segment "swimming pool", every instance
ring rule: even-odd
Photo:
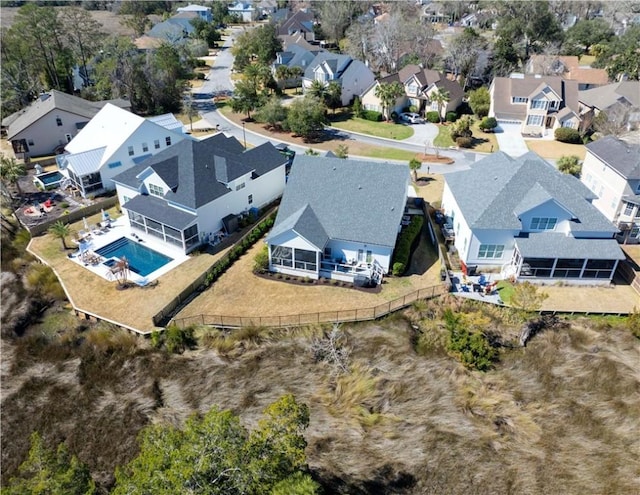
[[[125,257],[129,263],[129,269],[133,272],[145,277],[173,260],[173,259],[149,248],[138,242],[123,237],[95,251],[99,255],[106,258],[120,258]],[[109,263],[113,264],[113,260],[109,259],[104,263],[110,267]]]
[[[51,172],[48,172],[41,174],[36,175],[34,179],[35,183],[40,185],[45,190],[53,189],[57,188],[64,177],[59,171],[55,171]]]

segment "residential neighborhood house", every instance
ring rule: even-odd
[[[567,127],[582,131],[584,127],[578,102],[578,81],[570,81],[558,76],[548,76],[513,74],[509,77],[495,77],[490,86],[490,105],[489,116],[497,119],[499,124],[518,124],[522,135],[544,136],[560,127]]]
[[[619,262],[625,257],[614,237],[618,230],[592,203],[597,197],[575,177],[562,173],[532,152],[514,159],[501,151],[474,163],[470,170],[446,174],[442,203],[445,216],[455,235],[454,242],[461,264],[469,271],[473,266],[482,271],[493,270],[500,273],[503,277],[542,282],[610,283]]]
[[[372,163],[347,159],[303,156],[296,155],[273,229],[268,235],[269,267],[271,271],[315,279],[322,277],[358,283],[380,282],[383,274],[389,272],[392,255],[405,213],[409,184],[409,171],[406,166],[386,163]]]
[[[141,50],[149,50],[156,49],[164,43],[168,43],[172,45],[181,45],[186,43],[194,32],[195,28],[191,21],[199,17],[198,13],[193,11],[186,11],[174,15],[168,19],[155,25],[146,33],[134,41],[137,48]]]
[[[449,100],[442,106],[441,115],[443,119],[448,111],[455,111],[462,102],[464,95],[462,87],[456,82],[448,79],[442,74],[434,70],[424,69],[417,65],[408,65],[395,74],[379,79],[366,89],[362,96],[362,104],[364,109],[382,112],[382,102],[376,95],[376,88],[381,84],[389,84],[395,82],[399,82],[404,86],[405,94],[398,98],[389,113],[395,112],[400,113],[405,107],[415,106],[418,112],[423,115],[429,111],[438,111],[438,104],[431,97],[437,91],[447,91]]]
[[[195,13],[204,21],[209,23],[212,22],[212,18],[211,7],[202,6],[193,4],[191,4],[185,7],[179,7],[176,9],[178,13],[187,13],[191,12]]]
[[[220,133],[202,141],[186,139],[162,151],[114,177],[119,201],[132,229],[157,237],[166,243],[177,246],[187,253],[202,243],[219,241],[223,232],[230,233],[234,231],[239,217],[254,208],[263,207],[281,196],[285,185],[285,165],[287,160],[269,142],[246,151],[236,139]]]
[[[580,111],[587,127],[600,112],[604,112],[609,120],[626,127],[628,131],[640,129],[640,81],[622,81],[615,83],[579,92]]]
[[[574,80],[578,82],[578,90],[581,91],[608,84],[609,80],[608,74],[605,69],[596,69],[586,66],[580,66],[578,56],[552,56],[540,54],[534,54],[530,58],[526,66],[525,71],[527,74],[550,75],[560,76],[569,80]]]
[[[147,158],[185,139],[191,139],[185,132],[184,126],[170,114],[153,117],[146,119],[108,103],[87,124],[65,147],[66,154],[57,156],[58,167],[63,175],[69,180],[64,182],[84,197],[115,189],[113,177],[143,161]]]
[[[323,50],[317,47],[313,50],[306,49],[297,44],[289,44],[287,50],[277,53],[275,62],[272,65],[272,70],[275,75],[279,66],[285,66],[289,68],[297,67],[301,69],[303,74],[306,69],[314,59],[318,53],[322,52]],[[289,78],[286,82],[285,87],[296,86],[300,84],[301,77],[296,78]]]
[[[78,133],[108,102],[125,110],[131,110],[131,103],[127,100],[122,99],[94,102],[55,90],[51,90],[46,93],[42,93],[31,105],[6,117],[1,124],[7,128],[7,139],[11,144],[17,158],[22,159],[54,154],[58,150],[71,141]]]
[[[257,16],[257,12],[254,6],[249,2],[238,1],[234,4],[229,6],[228,9],[229,14],[238,16],[239,19],[243,22],[251,22],[255,20]]]
[[[626,142],[609,135],[588,144],[586,156],[582,166],[581,180],[597,197],[593,202],[594,206],[621,231],[619,235],[619,241],[626,243],[640,243],[640,145]]]
[[[350,56],[337,54],[329,52],[320,52],[315,56],[306,69],[302,81],[303,89],[306,91],[311,85],[313,81],[319,81],[326,85],[333,81],[339,82],[342,89],[342,105],[346,106],[350,104],[355,96],[361,96],[363,92],[373,84],[375,77],[371,70],[361,61],[352,59]]]
[[[276,36],[289,36],[299,34],[303,36],[306,41],[315,41],[315,36],[313,28],[314,22],[314,18],[313,14],[304,10],[300,10],[293,13],[289,12],[287,18],[281,21],[277,21]]]

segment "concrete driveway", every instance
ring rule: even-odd
[[[425,123],[421,124],[412,124],[411,127],[415,133],[412,136],[406,139],[402,140],[402,142],[424,147],[426,142],[429,147],[432,146],[433,141],[438,134],[438,128],[435,124],[429,123]]]
[[[520,124],[506,124],[500,123],[496,129],[495,133],[498,143],[500,151],[502,151],[513,157],[518,157],[528,152],[529,151],[524,139],[521,134],[520,129]]]

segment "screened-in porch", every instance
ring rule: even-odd
[[[308,272],[310,276],[315,275],[316,279],[318,275],[319,257],[319,252],[304,249],[284,246],[280,246],[270,245],[270,260],[272,266],[277,272],[279,268],[290,268],[301,271]]]

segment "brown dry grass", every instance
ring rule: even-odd
[[[193,256],[177,268],[159,278],[156,286],[143,288],[135,287],[120,291],[116,290],[114,282],[110,282],[67,259],[66,252],[62,251],[60,241],[48,234],[32,239],[30,249],[54,268],[76,307],[142,331],[148,332],[154,329],[151,317],[163,308],[178,294],[192,283],[198,276],[206,271],[226,250],[220,252],[213,256],[205,253]],[[100,221],[100,214],[87,218],[89,224],[94,224]],[[70,226],[76,232],[82,229],[82,221]],[[109,211],[113,219],[119,216],[115,208]]]
[[[184,318],[202,314],[211,315],[258,317],[259,316],[282,316],[373,307],[417,290],[439,284],[439,265],[434,262],[438,259],[433,255],[428,268],[424,273],[398,278],[387,278],[382,291],[378,294],[346,288],[327,285],[294,285],[281,280],[266,279],[253,275],[252,270],[255,255],[263,248],[263,242],[259,241],[245,254],[218,280],[208,289],[199,295],[177,314],[175,318]]]
[[[2,471],[5,482],[26,454],[29,433],[37,429],[51,446],[64,440],[106,487],[116,464],[124,464],[136,453],[135,434],[146,423],[164,421],[180,424],[193,411],[206,411],[215,405],[237,412],[249,427],[255,424],[263,407],[289,391],[311,408],[310,426],[306,433],[308,460],[314,476],[322,482],[326,493],[378,494],[487,494],[592,493],[625,495],[639,492],[640,348],[630,333],[613,320],[576,320],[569,327],[536,335],[526,348],[501,349],[501,360],[490,373],[469,372],[448,356],[439,343],[424,357],[413,351],[414,331],[403,318],[395,317],[379,322],[344,327],[351,350],[349,374],[335,375],[327,362],[315,362],[310,347],[311,339],[319,335],[319,328],[251,332],[233,343],[233,350],[223,355],[214,350],[199,349],[177,357],[140,347],[134,348],[117,336],[105,343],[104,331],[90,339],[94,346],[70,347],[64,357],[54,356],[52,349],[27,352],[23,343],[3,343],[2,378]],[[505,309],[463,305],[462,312],[484,312],[496,331],[513,340],[519,327],[512,325]],[[437,317],[445,305],[462,303],[441,301],[420,309],[428,318],[417,324],[434,334],[442,331]],[[110,355],[103,349],[123,349]]]
[[[634,245],[630,245],[626,244],[628,245],[622,245],[621,247],[629,257],[634,260],[635,263],[640,266],[640,244]]]
[[[553,140],[525,140],[527,146],[529,150],[533,151],[543,158],[556,159],[566,155],[573,155],[577,156],[582,160],[584,160],[586,153],[586,149],[584,145],[580,144],[572,144],[564,143]]]
[[[626,314],[634,311],[634,308],[640,309],[640,296],[630,285],[618,285],[607,287],[569,286],[554,285],[541,287],[541,291],[546,293],[550,296],[542,304],[541,309],[552,311],[571,311],[593,313],[601,312]]]

